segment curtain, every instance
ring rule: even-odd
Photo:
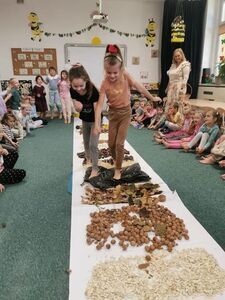
[[[163,18],[161,58],[161,80],[159,93],[160,97],[165,97],[165,90],[167,86],[168,82],[167,70],[169,69],[172,62],[172,57],[173,51],[177,48],[182,48],[188,61],[190,61],[191,65],[191,71],[188,82],[192,87],[192,94],[191,98],[197,98],[198,85],[200,76],[203,48],[204,38],[205,20],[205,16],[207,0],[165,0]],[[184,20],[186,26],[185,31],[185,39],[183,43],[171,43],[171,24],[177,15],[177,14],[182,16]]]

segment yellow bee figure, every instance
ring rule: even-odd
[[[31,40],[35,41],[37,37],[39,39],[39,43],[41,41],[41,37],[43,32],[40,27],[43,24],[39,22],[39,18],[37,14],[33,12],[32,12],[28,15],[28,19],[30,23],[27,25],[30,26],[32,35]]]
[[[156,35],[155,31],[157,27],[157,25],[153,18],[150,20],[149,18],[149,22],[145,32],[146,36],[146,46],[147,48],[150,44],[152,48],[153,47],[155,42]]]

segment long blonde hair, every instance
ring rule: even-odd
[[[182,62],[186,61],[186,58],[184,53],[182,49],[180,48],[178,48],[173,51],[173,56],[172,63],[175,64],[176,64],[175,57],[176,52],[179,52],[181,54],[182,58]]]

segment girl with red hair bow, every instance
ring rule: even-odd
[[[124,144],[126,137],[128,128],[130,124],[131,116],[130,93],[130,89],[133,87],[141,93],[148,99],[152,101],[158,101],[162,99],[154,97],[145,89],[143,85],[134,80],[131,76],[125,69],[122,55],[118,45],[107,45],[104,60],[105,78],[101,84],[99,100],[95,112],[95,126],[94,133],[98,135],[101,131],[100,120],[101,122],[101,113],[104,102],[105,96],[107,97],[109,108],[109,134],[108,143],[115,165],[114,179],[119,180],[121,177],[121,170],[124,153]]]

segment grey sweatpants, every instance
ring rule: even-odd
[[[94,170],[98,170],[98,160],[99,156],[98,145],[99,135],[95,135],[93,134],[94,122],[88,122],[82,121],[83,134],[83,138],[85,151],[85,156],[87,160],[91,160],[92,162],[92,169]]]
[[[195,146],[196,146],[199,141],[200,141],[199,146],[199,148],[204,148],[204,147],[206,144],[208,140],[209,136],[210,135],[206,132],[204,133],[200,131],[201,132],[198,132],[196,136],[189,142],[188,146],[190,149]]]

